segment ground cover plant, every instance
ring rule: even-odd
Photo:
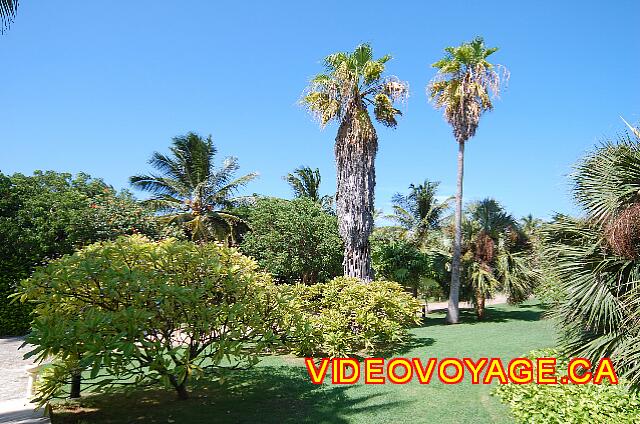
[[[558,424],[603,423],[635,423],[640,422],[640,396],[635,392],[631,392],[628,387],[628,382],[621,381],[619,385],[611,385],[606,382],[598,385],[590,382],[584,385],[568,384],[549,385],[531,384],[510,384],[498,386],[493,390],[493,394],[499,397],[505,403],[509,405],[517,422],[522,423]],[[526,357],[533,358],[557,358],[557,376],[565,375],[568,362],[556,349],[545,349],[530,352]]]

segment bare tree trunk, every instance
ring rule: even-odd
[[[464,142],[458,142],[459,147],[457,161],[458,170],[457,175],[457,186],[455,216],[455,233],[453,247],[453,252],[451,274],[450,294],[448,304],[448,310],[446,318],[446,323],[455,324],[459,322],[459,301],[460,279],[460,265],[461,255],[462,233],[461,225],[462,215],[463,182],[464,164]]]
[[[375,182],[375,158],[377,150],[377,136],[374,128],[366,112],[356,109],[351,116],[345,117],[340,126],[336,139],[335,150],[337,173],[337,212],[339,227],[339,232],[344,242],[344,259],[343,266],[345,275],[358,278],[368,283],[374,278],[370,254],[369,237],[373,229],[374,192]]]
[[[184,377],[183,381],[179,383],[175,376],[171,375],[170,374],[169,379],[171,384],[175,389],[180,400],[185,400],[189,398],[189,394],[186,388],[187,378],[187,376]]]

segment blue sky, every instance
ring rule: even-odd
[[[0,38],[0,81],[0,171],[30,173],[37,169],[90,173],[119,188],[127,187],[128,176],[149,170],[146,162],[153,151],[166,151],[173,136],[192,131],[212,135],[222,156],[237,155],[243,172],[258,171],[262,176],[245,191],[285,197],[292,195],[282,176],[301,164],[321,168],[324,192],[335,191],[333,152],[335,126],[322,130],[296,102],[310,77],[321,70],[321,59],[329,53],[351,49],[361,42],[370,41],[376,55],[393,54],[387,71],[410,83],[411,95],[397,130],[379,128],[376,207],[388,209],[392,194],[426,178],[441,181],[441,195],[454,193],[456,148],[451,131],[439,112],[426,102],[425,86],[435,73],[429,65],[441,57],[443,48],[483,35],[488,45],[501,47],[492,60],[509,68],[512,80],[493,111],[483,117],[476,137],[468,143],[465,176],[465,200],[494,196],[516,215],[550,216],[554,211],[573,212],[566,176],[572,163],[605,136],[613,136],[625,127],[618,116],[640,123],[639,1],[633,0],[612,2],[580,1],[451,1],[379,2],[375,1],[269,2],[68,1],[64,2],[23,1],[12,29]]]

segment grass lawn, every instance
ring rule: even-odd
[[[265,358],[256,368],[236,374],[234,378],[223,383],[198,382],[191,387],[192,399],[179,402],[171,391],[139,391],[128,395],[118,394],[100,395],[83,399],[80,404],[70,404],[66,410],[58,407],[52,418],[53,424],[84,423],[320,423],[512,423],[507,407],[489,394],[491,386],[465,384],[445,386],[434,377],[430,385],[420,385],[416,382],[404,385],[365,385],[335,386],[329,385],[315,386],[310,383],[302,359],[286,356],[271,356]],[[534,302],[519,306],[500,305],[488,307],[486,321],[477,324],[470,311],[463,313],[464,323],[453,326],[444,325],[441,314],[431,314],[422,327],[410,330],[414,337],[409,346],[393,356],[429,358],[460,357],[501,357],[508,360],[534,349],[553,346],[555,333],[550,322],[541,319],[542,309]]]

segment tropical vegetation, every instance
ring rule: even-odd
[[[292,283],[313,284],[326,281],[342,274],[343,244],[338,232],[337,217],[327,212],[317,201],[304,197],[291,200],[272,198],[260,198],[252,205],[248,206],[242,214],[243,218],[252,229],[244,234],[239,247],[243,253],[256,259],[261,268],[272,274],[275,280],[281,283]]]
[[[239,168],[237,157],[226,157],[220,168],[216,168],[214,162],[217,151],[210,136],[205,138],[191,132],[185,135],[173,138],[170,156],[155,151],[148,163],[160,173],[135,175],[130,178],[131,186],[153,194],[144,203],[160,213],[167,224],[181,224],[190,238],[194,241],[222,240],[234,245],[236,232],[245,222],[230,210],[246,199],[235,196],[239,189],[257,177],[257,173],[251,173],[238,177],[234,177]]]
[[[309,167],[299,167],[291,173],[287,174],[284,178],[291,187],[296,198],[308,198],[322,205],[326,210],[331,211],[333,210],[334,202],[334,197],[329,195],[321,195],[320,190],[321,176],[318,168],[313,169]]]
[[[585,156],[577,165],[572,177],[574,198],[585,214],[579,218],[561,216],[542,228],[544,269],[553,283],[550,287],[557,288],[552,313],[561,330],[559,348],[567,355],[578,355],[593,359],[610,356],[619,373],[636,386],[640,385],[640,364],[637,347],[640,341],[638,290],[640,278],[640,240],[639,235],[640,211],[638,194],[640,190],[640,138],[634,134],[622,134],[615,140],[606,140],[596,149]]]

